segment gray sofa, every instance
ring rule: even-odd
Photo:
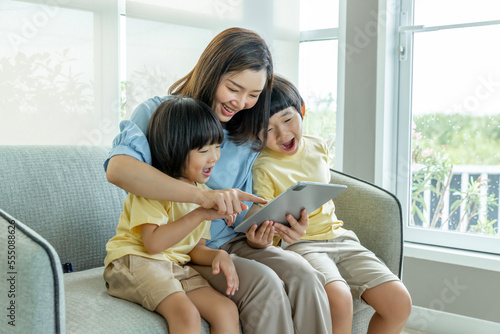
[[[108,147],[72,146],[0,146],[0,243],[2,247],[0,265],[4,275],[0,281],[2,320],[0,327],[12,333],[164,333],[169,331],[162,317],[135,304],[108,296],[102,276],[106,242],[114,233],[125,196],[125,192],[107,182],[102,164],[108,153]],[[332,183],[347,184],[348,190],[335,199],[337,214],[345,223],[345,227],[355,231],[363,244],[376,253],[394,273],[400,275],[402,262],[402,226],[400,205],[396,198],[382,189],[344,174],[332,171]],[[366,333],[367,324],[373,312],[370,307],[355,302],[353,333]],[[63,274],[63,263],[72,263],[75,272]],[[209,333],[209,326],[203,321],[202,333]]]

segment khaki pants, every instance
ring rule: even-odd
[[[185,266],[174,263],[170,261],[163,261],[155,260],[133,255],[126,255],[111,262],[104,270],[104,277],[109,294],[141,305],[145,308],[151,311],[155,311],[158,305],[167,297],[176,292],[187,292],[204,287],[209,287],[209,283],[204,279],[193,269],[189,266]]]
[[[335,239],[314,241],[302,240],[288,247],[287,249],[295,252],[302,256],[317,270],[325,275],[326,283],[337,281],[343,281],[350,287],[353,297],[362,301],[362,294],[367,290],[390,281],[397,281],[400,279],[391,272],[387,266],[370,251],[360,244],[359,240],[353,231],[348,231]]]
[[[243,333],[274,334],[324,334],[331,333],[331,320],[328,299],[324,290],[325,280],[323,275],[311,267],[307,261],[297,254],[277,247],[270,247],[263,249],[256,249],[249,247],[244,236],[238,236],[220,247],[230,253],[238,273],[240,284],[239,290],[235,295],[230,297],[238,306]],[[224,294],[226,290],[226,281],[223,274],[213,275],[211,267],[189,264],[208,281],[213,288]]]

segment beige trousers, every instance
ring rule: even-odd
[[[325,280],[323,275],[311,267],[309,263],[298,254],[275,247],[270,247],[263,249],[256,249],[249,247],[244,236],[238,236],[220,247],[230,253],[236,268],[239,277],[240,285],[238,292],[230,297],[238,306],[243,333],[248,334],[326,334],[331,333],[331,320],[328,299],[324,290]],[[210,266],[189,265],[200,273],[211,285],[215,289],[224,294],[226,290],[226,281],[223,274],[213,275]]]

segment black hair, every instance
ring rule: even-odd
[[[289,107],[294,107],[298,113],[302,116],[302,112],[301,112],[304,102],[297,88],[289,81],[285,78],[279,75],[275,74],[273,84],[271,96],[270,117],[279,112]]]
[[[220,121],[216,115],[209,106],[198,100],[188,97],[174,97],[165,101],[159,105],[153,114],[150,120],[146,137],[148,141],[152,156],[152,166],[172,177],[177,178],[183,177],[183,172],[185,168],[189,152],[194,149],[199,149],[207,145],[218,144],[222,143],[224,135]]]
[[[197,64],[190,73],[173,84],[169,90],[169,94],[175,95],[180,94],[199,99],[212,107],[217,89],[221,82],[222,76],[232,72],[237,73],[246,70],[257,71],[264,70],[266,74],[266,82],[255,105],[251,108],[242,110],[237,113],[226,123],[225,127],[231,141],[239,145],[245,143],[253,138],[257,138],[261,130],[267,128],[269,117],[269,98],[273,77],[273,63],[271,53],[264,39],[254,31],[238,27],[234,27],[225,30],[215,36],[203,52]],[[256,144],[252,146],[256,151],[260,150],[265,146]]]

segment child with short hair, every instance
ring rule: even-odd
[[[368,333],[400,333],[409,316],[411,309],[411,297],[402,282],[370,251],[361,245],[354,232],[342,228],[343,222],[336,218],[334,204],[331,200],[309,215],[309,224],[302,239],[292,245],[281,239],[282,247],[300,254],[316,269],[325,275],[326,279],[325,289],[330,303],[333,333],[351,333],[353,309],[352,297],[360,299],[372,306],[376,312],[370,321]],[[252,169],[254,193],[269,201],[297,182],[304,181],[330,183],[330,175],[326,142],[319,138],[302,134],[303,101],[296,87],[285,78],[275,75],[271,99],[271,108],[266,147],[258,157]],[[262,247],[269,246],[280,224],[264,223],[267,230],[252,238],[252,242]]]
[[[236,306],[232,301],[213,289],[199,273],[187,265],[190,261],[197,264],[212,266],[214,275],[222,271],[227,281],[227,294],[232,295],[237,291],[239,282],[233,262],[226,251],[207,248],[204,241],[210,238],[210,220],[222,218],[232,220],[233,216],[220,214],[215,209],[206,209],[194,204],[152,200],[129,193],[114,236],[107,242],[104,277],[109,294],[141,305],[145,308],[160,314],[167,320],[170,333],[199,333],[201,329],[200,315],[210,323],[213,333],[239,333],[239,314]],[[147,135],[153,158],[153,166],[172,177],[207,190],[204,184],[209,178],[213,168],[220,156],[220,146],[224,136],[220,121],[210,108],[202,102],[188,97],[174,97],[160,104],[151,118]]]

